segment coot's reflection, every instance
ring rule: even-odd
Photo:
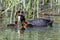
[[[25,28],[22,26],[21,30],[20,28],[20,33],[23,34],[24,34]]]

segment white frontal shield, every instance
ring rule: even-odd
[[[18,23],[20,20],[20,16],[18,16]]]

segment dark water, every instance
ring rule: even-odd
[[[53,24],[55,25],[51,28],[52,27],[37,27],[30,30],[26,30],[23,37],[20,37],[24,40],[60,40],[60,24]]]
[[[0,40],[60,40],[60,24],[54,24],[52,28],[50,27],[35,27],[31,29],[26,29],[24,33],[25,34],[20,34],[20,38],[19,35],[19,34],[13,30],[9,29],[8,29],[1,31],[0,32]]]

